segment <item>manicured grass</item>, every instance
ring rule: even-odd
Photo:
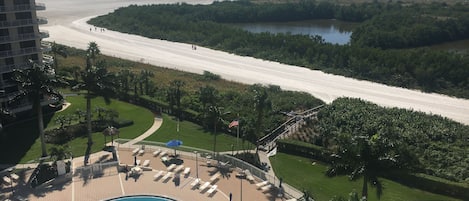
[[[33,119],[8,128],[8,132],[3,135],[7,135],[8,149],[16,153],[7,156],[2,154],[2,161],[8,161],[8,163],[25,163],[31,160],[37,159],[41,153],[41,149],[40,142],[37,130],[37,119]],[[102,98],[99,97],[92,100],[92,111],[97,107],[101,107],[118,111],[120,119],[126,119],[133,120],[134,124],[128,127],[120,128],[120,138],[134,138],[143,133],[153,124],[154,115],[148,110],[144,108],[120,101],[114,100],[107,106]],[[55,120],[58,115],[65,115],[73,113],[79,108],[84,111],[86,110],[86,102],[83,96],[72,96],[65,99],[72,104],[66,109],[66,110],[49,115],[50,117],[45,119],[46,129],[57,127]],[[86,135],[67,142],[74,157],[84,156],[87,145],[87,138]],[[101,132],[96,132],[92,134],[94,143],[92,147],[92,152],[100,151],[104,146],[104,137]],[[55,145],[51,144],[46,144],[48,150]],[[106,140],[109,142],[110,138]]]
[[[325,201],[329,200],[335,196],[340,196],[347,197],[350,192],[354,191],[361,195],[362,184],[362,180],[350,181],[347,176],[342,176],[330,178],[325,176],[326,166],[317,162],[314,166],[311,159],[281,153],[279,153],[275,156],[270,158],[272,166],[278,178],[283,178],[285,182],[295,187],[300,190],[308,190],[317,201]],[[383,201],[400,201],[404,200],[409,201],[445,201],[458,200],[453,198],[431,193],[405,186],[389,180],[380,178],[384,186],[383,194],[380,200]],[[376,188],[369,186],[369,196],[368,200],[378,200],[376,194]]]
[[[177,120],[170,116],[163,114],[163,124],[157,131],[144,140],[160,142],[167,142],[173,139],[178,139],[183,141],[183,145],[198,148],[205,149],[211,151],[213,150],[213,134],[211,130],[206,130],[202,127],[198,125],[188,121],[180,121],[179,126],[179,134],[177,131]],[[221,152],[224,151],[231,151],[231,146],[234,145],[234,150],[236,150],[236,138],[230,135],[218,133],[217,138],[217,151]],[[253,144],[246,142],[245,145],[247,147],[253,148]],[[241,142],[241,138],[239,141],[239,149],[242,149]]]

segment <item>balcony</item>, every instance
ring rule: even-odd
[[[48,52],[52,50],[52,47],[50,43],[49,42],[41,41],[41,51],[44,52]]]
[[[11,57],[26,55],[30,54],[39,53],[40,51],[41,50],[35,47],[30,47],[28,48],[23,48],[19,50],[14,50],[0,51],[0,59]]]
[[[44,3],[36,3],[35,6],[36,11],[39,11],[46,10],[46,7]]]
[[[37,17],[37,24],[42,25],[47,24],[48,23],[47,18],[43,17]]]
[[[45,54],[43,54],[43,63],[46,65],[52,66],[54,62],[54,60],[53,56]]]
[[[0,13],[17,12],[25,11],[40,10],[45,10],[46,8],[44,3],[38,3],[34,4],[30,3],[32,4],[21,4],[10,6],[0,6]]]
[[[41,39],[48,38],[49,36],[49,32],[47,31],[41,31],[40,30],[39,35]]]
[[[27,63],[21,63],[23,64],[18,64],[6,65],[0,66],[0,74],[11,72],[15,69],[25,69],[29,68],[29,64]]]
[[[30,33],[17,35],[15,36],[0,36],[0,44],[7,43],[15,42],[19,41],[23,41],[27,40],[48,38],[49,37],[49,33],[46,31],[40,31],[39,34]]]
[[[25,19],[8,21],[4,21],[0,22],[0,28],[4,28],[17,27],[31,25],[39,24],[40,25],[47,24],[47,19],[42,17],[38,17],[37,20],[29,19]]]

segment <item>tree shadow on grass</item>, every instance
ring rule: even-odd
[[[9,153],[7,154],[0,154],[0,160],[4,164],[18,164],[31,148],[39,137],[37,118],[29,118],[23,121],[19,120],[13,124],[5,125],[3,129],[0,133],[0,153]],[[53,116],[52,114],[44,115],[44,125],[47,125],[51,120]],[[37,155],[37,158],[41,157],[40,148],[38,153],[34,153]]]

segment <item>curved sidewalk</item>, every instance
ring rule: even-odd
[[[123,144],[121,145],[132,145],[138,142],[143,140],[155,132],[161,127],[163,120],[161,117],[156,117],[154,118],[154,122],[153,124],[147,131],[136,138],[135,138],[130,141]]]

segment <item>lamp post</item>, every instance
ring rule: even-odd
[[[198,152],[196,151],[194,151],[196,158],[196,177],[199,178],[198,175]]]
[[[8,176],[10,180],[11,193],[13,196],[14,192],[13,187],[13,183],[11,175],[11,172],[14,170],[11,168],[8,169],[9,175]]]
[[[241,198],[243,198],[242,193],[242,182],[243,178],[241,176],[240,179],[240,201],[244,200]]]
[[[234,156],[234,146],[235,145],[231,144],[231,148],[232,154],[230,155]]]

